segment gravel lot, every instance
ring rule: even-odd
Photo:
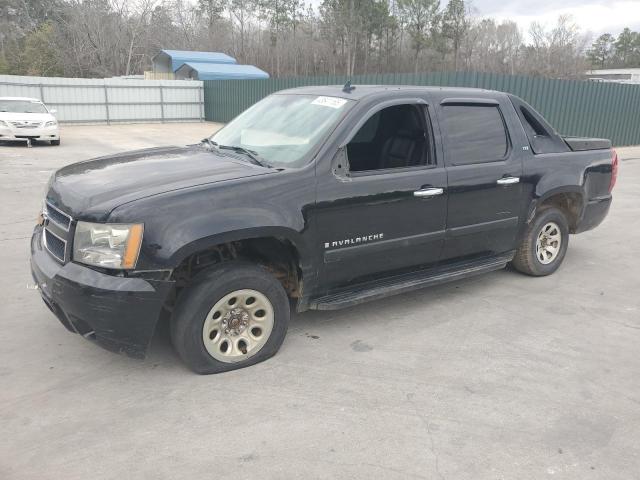
[[[63,127],[61,147],[0,146],[0,292],[0,479],[98,479],[283,478],[566,479],[639,479],[640,470],[640,148],[618,149],[623,159],[611,214],[598,229],[573,237],[563,268],[549,278],[530,278],[508,270],[334,312],[310,312],[295,317],[280,354],[263,364],[218,376],[198,376],[189,372],[175,356],[165,335],[157,334],[145,362],[114,355],[66,331],[27,285],[31,283],[28,259],[30,233],[42,201],[44,186],[52,171],[66,164],[102,154],[154,145],[194,143],[218,126],[202,124]]]

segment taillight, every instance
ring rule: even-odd
[[[616,150],[612,148],[611,150],[612,160],[611,177],[609,187],[609,194],[612,191],[616,183],[618,171],[618,156]]]

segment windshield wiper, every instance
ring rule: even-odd
[[[211,143],[215,144],[219,149],[224,149],[231,150],[235,152],[244,154],[255,164],[264,167],[269,168],[273,167],[265,161],[259,156],[257,152],[250,150],[240,146],[236,146],[220,145],[214,142]]]

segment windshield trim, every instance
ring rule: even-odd
[[[315,163],[314,159],[339,126],[341,125],[345,118],[358,102],[356,99],[344,99],[347,100],[345,107],[335,121],[333,125],[329,127],[325,135],[298,160],[289,164],[275,161],[269,161],[269,166],[278,169],[282,168],[287,169],[302,169]],[[275,92],[259,100],[261,101],[272,96],[311,96],[315,94],[303,93],[288,93]],[[208,137],[210,141],[216,143],[212,138],[228,126],[230,123],[247,110],[255,105],[255,103],[241,112],[228,122],[221,128]],[[324,96],[330,96],[336,98],[343,98],[330,95],[321,95]]]

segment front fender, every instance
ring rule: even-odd
[[[193,235],[192,240],[176,250],[169,260],[170,265],[174,268],[191,255],[197,252],[205,250],[214,246],[235,241],[267,237],[284,239],[290,242],[297,251],[302,262],[310,258],[308,247],[305,243],[302,235],[289,227],[283,226],[266,225],[262,226],[254,226],[221,232],[217,232],[198,238],[198,234]],[[304,271],[306,265],[301,265]]]
[[[278,237],[290,241],[297,250],[301,259],[311,259],[310,249],[307,243],[311,235],[305,235],[309,228],[305,213],[313,203],[315,191],[306,179],[287,179],[283,176],[275,186],[272,182],[277,180],[273,174],[271,181],[263,177],[260,181],[244,179],[230,184],[180,190],[145,198],[121,206],[112,211],[109,222],[144,222],[144,237],[136,270],[169,270],[175,268],[189,255],[218,244],[244,239],[264,237]]]

